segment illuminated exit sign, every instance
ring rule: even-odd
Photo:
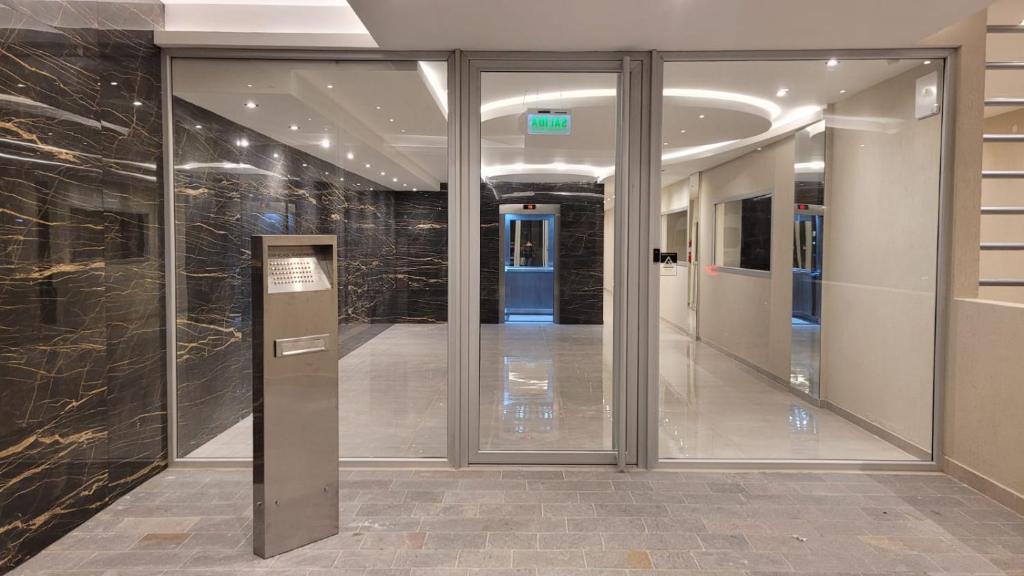
[[[527,133],[530,135],[570,135],[572,126],[571,113],[567,111],[538,110],[527,113]]]

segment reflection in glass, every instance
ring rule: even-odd
[[[715,205],[715,264],[721,266],[766,271],[770,270],[772,227],[772,198],[770,193],[750,198],[719,203]]]

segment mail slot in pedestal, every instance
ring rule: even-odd
[[[254,477],[254,552],[265,559],[338,533],[338,390],[336,237],[326,236],[256,236],[252,237]]]

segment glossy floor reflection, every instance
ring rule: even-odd
[[[825,409],[813,406],[774,384],[763,375],[691,337],[669,324],[661,322],[660,384],[661,392],[660,458],[752,459],[912,460],[916,458],[849,421]]]
[[[810,405],[777,386],[758,373],[663,322],[661,336],[661,458],[684,458],[912,460],[910,455],[830,411]],[[480,445],[483,450],[612,450],[611,327],[532,324],[483,325],[481,329]],[[341,455],[345,457],[444,457],[446,448],[446,325],[394,324],[339,361]],[[242,458],[251,456],[251,417],[236,425],[192,453],[193,457]]]
[[[447,324],[401,324],[390,326],[339,360],[339,435],[341,456],[347,458],[377,457],[394,458],[444,457],[446,453],[447,359]],[[251,415],[192,452],[188,457],[207,458],[250,458],[252,454],[252,420]]]

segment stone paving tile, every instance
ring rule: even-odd
[[[627,473],[590,469],[507,469],[457,470],[341,470],[340,534],[266,561],[252,554],[251,472],[243,470],[172,470],[155,477],[11,573],[15,576],[484,576],[714,576],[943,574],[1024,576],[1024,519],[948,477],[935,474],[656,471]]]

